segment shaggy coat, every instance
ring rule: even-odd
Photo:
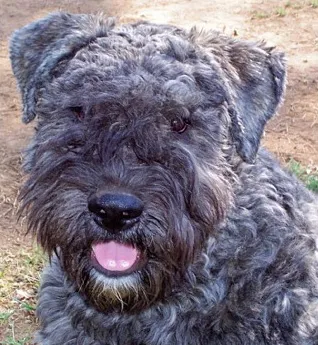
[[[274,114],[282,99],[285,87],[285,62],[282,54],[262,44],[232,39],[214,31],[183,30],[173,26],[139,23],[116,27],[113,20],[98,16],[55,13],[14,32],[10,48],[12,65],[23,99],[23,119],[26,124],[37,117],[36,132],[25,156],[25,169],[29,176],[21,192],[22,210],[27,213],[29,229],[52,258],[43,275],[37,311],[40,322],[37,343],[45,345],[318,345],[318,262],[317,257],[318,199],[259,146],[265,124]],[[108,191],[132,195],[142,201],[144,208],[138,222],[124,231],[115,232],[100,225],[92,214],[89,203],[92,197]],[[136,248],[142,258],[139,268],[122,276],[114,277],[94,266],[94,245],[111,241]]]

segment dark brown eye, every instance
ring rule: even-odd
[[[84,117],[84,112],[82,107],[78,106],[79,107],[70,107],[70,110],[76,115],[79,120],[82,120]]]
[[[81,140],[71,140],[71,141],[67,143],[67,150],[68,152],[79,153],[81,152],[83,145],[84,147],[84,142]]]
[[[176,118],[171,121],[171,126],[173,131],[180,133],[181,133],[185,132],[188,126],[188,122],[181,118]]]

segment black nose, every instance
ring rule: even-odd
[[[139,221],[139,218],[143,210],[143,202],[137,197],[133,195],[125,193],[96,193],[88,199],[88,207],[91,212],[94,213],[94,218],[97,223],[105,228],[109,231],[115,233],[129,228]]]

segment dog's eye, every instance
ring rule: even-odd
[[[74,107],[70,107],[70,109],[76,116],[79,120],[82,120],[84,117],[84,111],[82,107],[78,106]]]
[[[81,152],[82,148],[82,146],[85,144],[80,140],[76,141],[72,141],[67,144],[67,151],[71,152],[76,153],[76,154]]]
[[[188,126],[188,122],[181,118],[176,118],[171,121],[171,126],[173,131],[180,133],[181,133],[185,132]]]

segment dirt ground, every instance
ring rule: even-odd
[[[21,151],[32,134],[33,128],[32,124],[28,126],[22,125],[20,121],[20,113],[21,105],[15,82],[11,72],[7,46],[8,38],[13,30],[52,11],[60,9],[72,12],[103,12],[108,15],[116,16],[121,23],[143,19],[163,23],[177,24],[188,28],[194,25],[200,27],[217,29],[230,35],[257,40],[264,40],[286,52],[288,59],[288,84],[285,103],[281,108],[278,115],[267,127],[263,143],[284,162],[292,158],[307,166],[318,167],[318,0],[296,1],[252,0],[155,0],[150,2],[145,0],[121,1],[39,0],[0,0],[0,174],[0,280],[4,259],[31,248],[31,239],[24,236],[23,219],[17,222],[16,217],[17,202],[16,196],[23,177],[20,171]],[[23,321],[15,324],[15,332],[21,334],[32,327],[32,319],[27,326]],[[0,316],[0,344],[9,344],[5,328],[1,326]]]

